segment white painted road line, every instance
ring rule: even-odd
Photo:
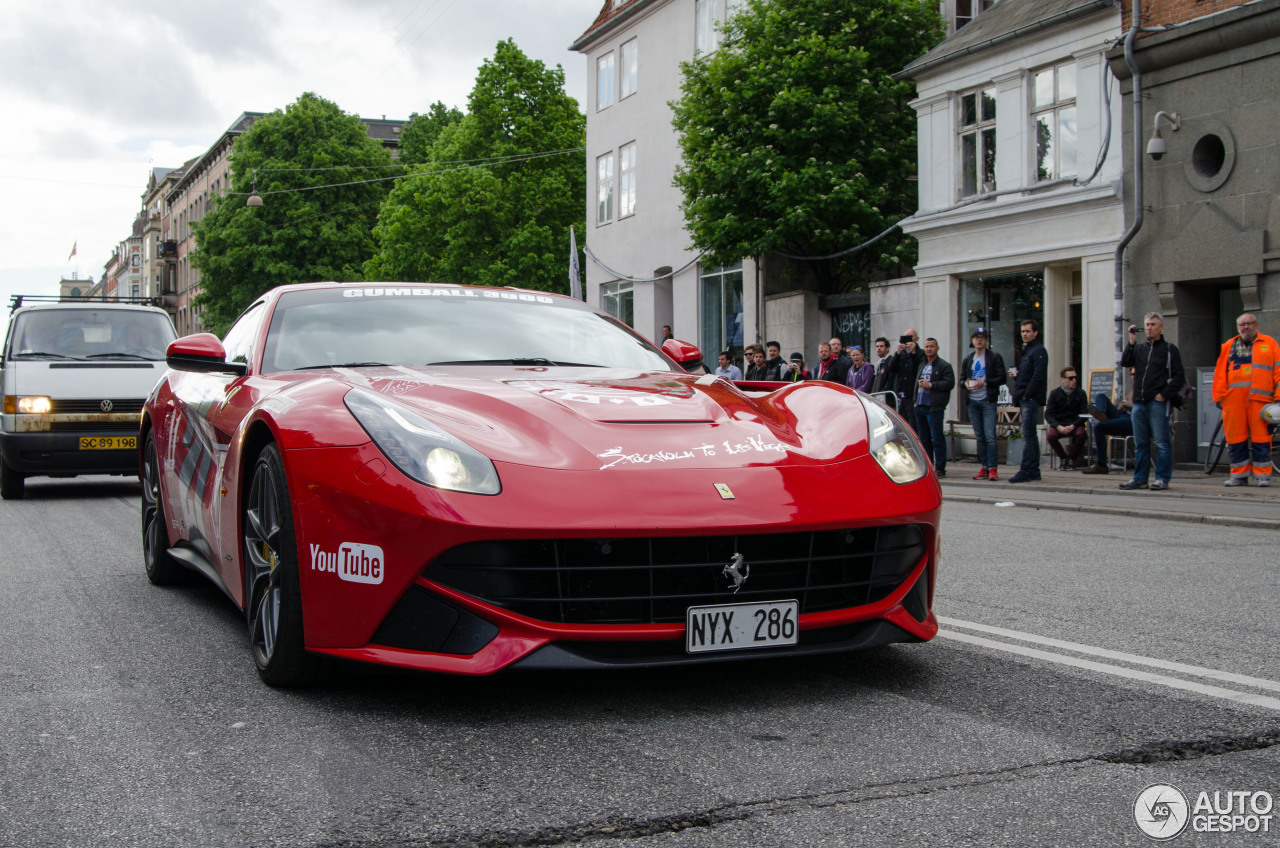
[[[1034,634],[938,616],[938,621],[948,627],[953,627],[987,634],[1132,664],[1143,665],[1175,673],[1211,679],[1259,689],[1280,692],[1280,682],[1203,667],[1152,658],[1041,636]]]
[[[1227,700],[1237,703],[1280,711],[1280,699],[1180,679],[1164,675],[1130,669],[1110,664],[1061,655],[1038,649],[1006,643],[954,631],[939,630],[938,636],[944,638],[1045,661],[1133,680]]]

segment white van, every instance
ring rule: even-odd
[[[5,500],[22,498],[27,476],[71,477],[80,474],[138,475],[138,425],[143,402],[166,369],[165,350],[176,335],[172,321],[165,311],[151,306],[106,301],[26,303],[16,297],[0,362],[2,369],[3,413],[0,423],[0,494]]]

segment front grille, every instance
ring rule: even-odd
[[[500,607],[541,621],[586,624],[631,624],[684,622],[688,606],[796,598],[801,614],[862,606],[885,598],[903,581],[925,554],[925,533],[919,524],[830,531],[726,536],[500,541],[470,543],[446,551],[423,573],[427,578]],[[739,553],[751,570],[736,595],[723,569]]]
[[[138,430],[138,422],[106,421],[50,421],[49,426],[49,432],[72,432],[77,433],[86,432],[103,433],[110,432],[125,435],[136,435]]]
[[[111,410],[105,410],[101,407],[104,399],[51,399],[51,412],[55,414],[102,414],[107,411],[118,414],[129,413],[140,414],[143,406],[143,400],[135,398],[131,399],[110,398]]]

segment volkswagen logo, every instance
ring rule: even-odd
[[[113,402],[109,399],[105,399],[100,402],[100,408],[104,413],[108,413],[112,411],[113,407]]]

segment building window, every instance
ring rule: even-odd
[[[619,148],[619,209],[618,214],[619,218],[635,214],[636,196],[636,146],[634,142]]]
[[[701,332],[700,345],[708,362],[710,353],[717,354],[722,351],[730,351],[732,361],[742,362],[743,351],[743,276],[741,263],[735,266],[704,269],[700,279],[701,289]]]
[[[611,152],[597,159],[597,225],[609,223],[613,218],[614,176],[614,154]]]
[[[968,197],[996,191],[996,88],[989,87],[983,89],[962,94],[959,99],[960,171],[960,197]]]
[[[954,30],[958,31],[982,12],[990,8],[997,0],[954,0],[955,11],[954,16]],[[945,10],[943,13],[945,18]]]
[[[637,91],[638,79],[638,40],[634,38],[620,46],[620,53],[621,66],[620,71],[620,97],[625,98]]]
[[[601,285],[602,308],[609,314],[628,326],[634,326],[634,306],[633,283],[629,281],[620,281]]]
[[[700,53],[711,52],[716,48],[716,42],[714,6],[715,0],[696,0],[695,7],[695,42],[696,52]]]
[[[1039,70],[1032,74],[1033,92],[1033,105],[1032,124],[1036,141],[1036,181],[1044,181],[1076,175],[1077,130],[1076,91],[1076,63],[1070,62]]]
[[[597,68],[597,109],[603,109],[613,104],[615,88],[615,55],[612,51],[598,59]]]

